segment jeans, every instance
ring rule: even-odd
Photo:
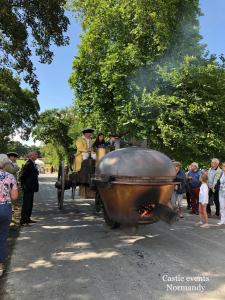
[[[171,202],[174,208],[177,204],[178,208],[182,208],[182,206],[183,194],[178,194],[176,193],[178,192],[174,191],[171,198]]]
[[[3,204],[0,204],[0,263],[4,263],[6,259],[6,244],[9,231],[9,226],[11,221],[12,215],[12,207],[11,203],[7,203]]]

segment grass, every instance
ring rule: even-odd
[[[16,161],[18,166],[21,168],[23,164],[24,165],[26,161],[25,159],[17,159],[17,161]]]

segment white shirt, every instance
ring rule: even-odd
[[[225,176],[224,171],[220,179],[220,192],[222,192],[225,196]]]
[[[202,183],[200,187],[199,198],[199,203],[206,204],[208,204],[209,197],[208,196],[208,185],[206,183]]]

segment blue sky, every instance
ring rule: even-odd
[[[38,63],[38,59],[35,57],[33,61],[36,68],[36,72],[39,82],[40,82],[38,99],[41,107],[41,111],[51,108],[62,108],[66,106],[70,106],[73,101],[73,93],[68,84],[68,79],[72,71],[72,65],[73,59],[76,54],[78,50],[78,46],[80,38],[81,29],[79,24],[74,17],[70,16],[70,20],[71,24],[67,33],[70,38],[70,45],[63,47],[57,47],[53,46],[52,49],[54,53],[54,57],[53,61],[50,65]]]
[[[40,93],[38,98],[41,107],[41,111],[51,108],[60,108],[71,105],[73,101],[73,93],[68,84],[68,79],[72,70],[72,61],[78,50],[80,30],[79,24],[75,21],[74,17],[70,17],[71,25],[68,33],[70,37],[71,41],[69,46],[59,48],[55,47],[52,48],[55,54],[53,62],[51,65],[43,65],[34,60],[34,62],[36,69],[36,73],[40,82]],[[225,0],[200,0],[200,6],[205,16],[200,17],[200,25],[201,27],[200,32],[203,37],[203,42],[207,43],[210,53],[214,53],[218,54],[225,53],[225,38],[224,34],[225,26],[225,20],[224,16],[225,8]]]
[[[203,40],[208,46],[210,53],[215,53],[219,55],[223,52],[225,55],[225,20],[224,16],[225,8],[225,0],[200,0],[200,5],[201,9],[205,16],[200,17],[200,32],[203,37]]]

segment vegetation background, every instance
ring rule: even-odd
[[[0,17],[8,17],[8,22],[0,23],[3,34],[1,41],[2,50],[0,74],[0,85],[1,151],[13,150],[9,136],[19,129],[22,137],[28,137],[31,131],[34,138],[42,141],[41,154],[49,159],[52,164],[57,164],[60,158],[67,157],[75,151],[74,141],[80,133],[82,127],[91,126],[107,135],[111,132],[118,132],[127,140],[134,138],[147,140],[148,147],[164,152],[174,159],[182,161],[185,166],[192,161],[198,161],[203,167],[207,166],[210,158],[215,157],[225,161],[225,61],[223,55],[217,57],[207,52],[199,33],[199,17],[201,13],[198,0],[94,0],[73,0],[68,3],[58,0],[52,6],[47,2],[41,0],[31,5],[22,6],[22,2],[18,1],[16,7],[12,2],[4,1],[5,9],[1,11]],[[74,106],[62,109],[52,109],[39,113],[39,106],[37,101],[38,83],[30,58],[32,52],[28,38],[33,39],[33,45],[36,53],[44,63],[51,63],[53,54],[50,49],[51,42],[62,46],[69,42],[65,35],[69,22],[65,12],[69,8],[79,21],[83,29],[78,52],[73,61],[73,71],[68,82],[75,93]],[[20,80],[15,75],[15,71],[29,82],[32,90],[25,90],[20,87]],[[23,19],[19,19],[19,13],[23,9]],[[11,29],[19,27],[19,34]],[[25,53],[27,58],[23,60]],[[46,13],[41,13],[40,9]]]

